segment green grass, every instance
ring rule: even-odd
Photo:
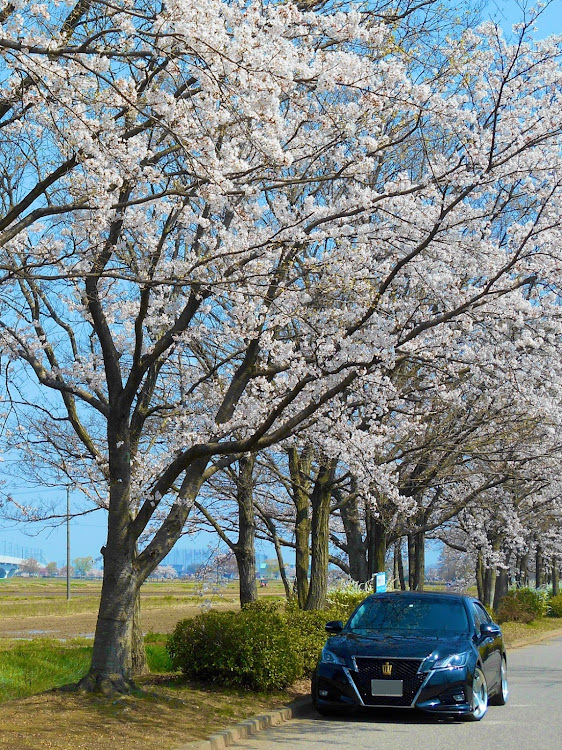
[[[87,671],[91,658],[91,641],[87,646],[82,639],[63,643],[46,639],[36,639],[32,641],[3,641],[0,646],[0,702],[32,695],[79,680]]]
[[[90,664],[92,652],[92,641],[85,639],[74,639],[64,642],[43,638],[30,641],[8,640],[0,642],[0,703],[13,699],[30,696],[77,681],[86,674]],[[170,660],[165,647],[166,635],[151,634],[151,642],[146,645],[148,665],[151,672],[162,673],[171,671]]]

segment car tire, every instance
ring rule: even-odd
[[[509,692],[506,661],[502,656],[500,671],[498,692],[489,698],[489,705],[503,706],[507,703]]]
[[[322,716],[326,716],[325,717],[334,715],[334,713],[331,709],[315,705],[314,707],[316,712]]]
[[[472,721],[480,721],[486,713],[488,705],[488,691],[485,677],[480,667],[476,667],[474,672],[472,688],[471,711],[467,718]]]

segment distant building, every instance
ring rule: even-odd
[[[190,549],[174,548],[161,562],[161,566],[170,566],[174,568],[179,576],[188,575],[194,572],[203,565],[207,564],[213,553],[206,548]]]

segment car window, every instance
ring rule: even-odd
[[[484,607],[478,602],[473,602],[474,606],[479,615],[481,623],[488,623],[492,621],[490,616]]]
[[[479,608],[474,601],[472,604],[472,611],[475,623],[475,627],[477,632],[479,632],[481,624],[484,622]]]
[[[414,631],[426,631],[430,633],[467,633],[469,629],[467,613],[462,602],[457,600],[446,601],[428,597],[418,598],[396,596],[376,597],[366,600],[358,609],[351,618],[347,626],[348,630],[357,631],[403,632]]]

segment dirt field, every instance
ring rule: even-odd
[[[100,582],[72,581],[70,602],[66,602],[66,582],[59,579],[11,579],[0,582],[0,638],[23,638],[46,637],[51,638],[94,637],[100,590]],[[145,584],[141,591],[142,626],[144,632],[170,633],[178,621],[197,614],[212,603],[213,609],[233,609],[238,607],[237,592],[235,586],[198,585],[188,582],[169,581]],[[276,594],[274,586],[266,595]]]
[[[54,638],[93,637],[96,623],[96,612],[65,615],[50,615],[28,616],[16,619],[11,617],[4,620],[0,615],[0,638],[22,638],[45,637]],[[143,611],[142,616],[142,626],[144,632],[171,633],[179,620],[196,615],[201,611],[201,607],[196,605],[177,606],[169,605],[161,607],[152,607]],[[213,604],[213,609],[232,609],[235,605],[231,602],[217,602]]]

